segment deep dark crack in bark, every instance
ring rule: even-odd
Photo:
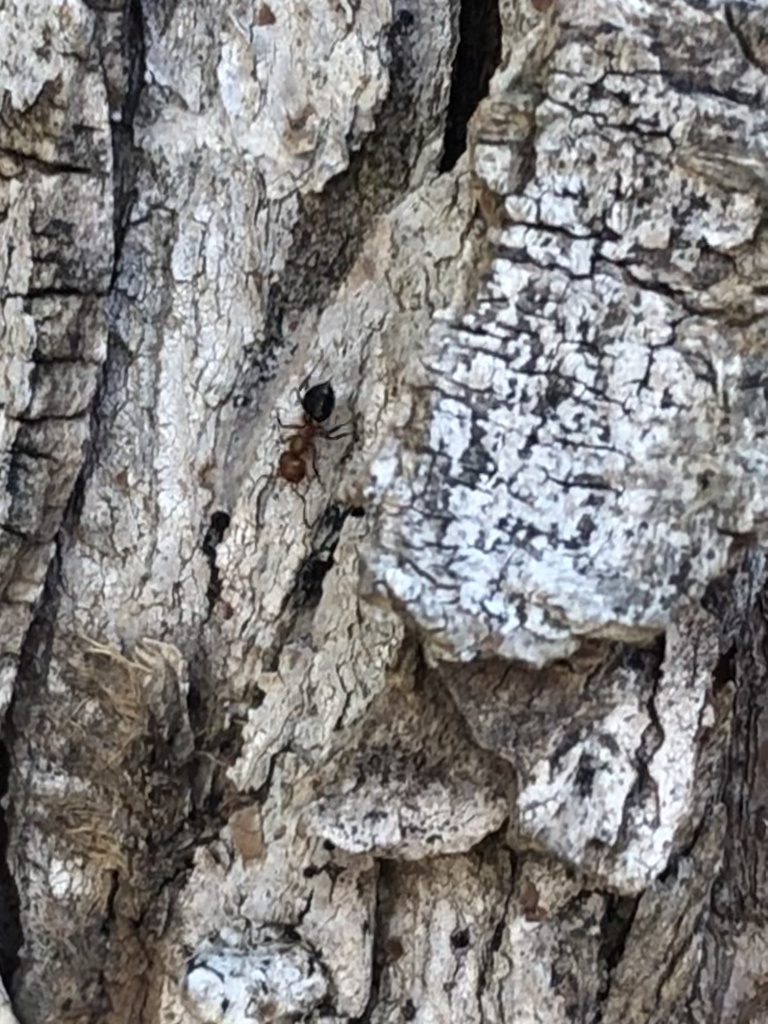
[[[13,800],[19,787],[18,779],[13,786],[13,774],[16,761],[12,753],[17,736],[24,735],[25,727],[19,721],[19,710],[22,718],[34,704],[48,674],[60,594],[61,560],[59,543],[49,565],[46,580],[21,651],[12,701],[8,709],[3,727],[2,760],[2,793],[10,793],[9,810],[3,812],[0,857],[0,893],[8,920],[4,921],[0,949],[1,977],[10,997],[14,998],[14,977],[22,962],[20,955],[23,939],[18,889],[7,862],[8,819],[12,822],[21,810]],[[24,1007],[14,1004],[14,1011],[24,1019]]]
[[[467,125],[478,104],[488,93],[489,82],[499,62],[501,50],[501,25],[497,0],[461,0],[459,26],[459,39],[453,67],[450,98],[445,131],[443,158],[440,167],[441,172],[450,171],[466,149]]]
[[[113,186],[115,254],[113,274],[113,285],[120,266],[122,250],[131,211],[136,198],[136,187],[135,182],[138,166],[138,153],[133,140],[133,124],[144,82],[145,58],[144,19],[140,0],[125,0],[123,18],[128,64],[128,90],[123,98],[119,120],[113,121],[112,132],[114,167],[114,182]]]
[[[206,593],[208,605],[208,617],[210,617],[216,604],[220,597],[222,588],[221,575],[216,560],[216,549],[221,542],[230,523],[230,514],[219,509],[211,515],[209,524],[202,542],[202,550],[209,564],[209,581]]]
[[[23,941],[18,890],[8,864],[8,829],[5,812],[0,808],[0,978],[7,991],[11,991],[13,976],[19,965],[19,954]],[[3,732],[7,741],[0,743],[0,796],[4,797],[8,790],[11,765],[9,746],[12,735],[12,717],[8,713]]]
[[[604,969],[603,984],[599,993],[599,1001],[591,1024],[600,1024],[603,1014],[602,1008],[610,992],[613,972],[621,961],[640,901],[641,896],[624,896],[611,894],[607,897],[604,911],[600,923],[600,962]]]

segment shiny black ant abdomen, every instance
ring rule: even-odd
[[[329,419],[335,409],[335,394],[329,380],[308,389],[300,399],[302,407],[306,415],[316,423],[322,423]]]

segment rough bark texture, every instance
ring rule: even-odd
[[[3,711],[0,972],[20,1024],[238,1024],[293,1021],[644,1024],[768,1022],[766,815],[768,416],[768,38],[764,3],[613,0],[266,3],[5,0],[0,15],[0,695]],[[331,378],[338,400],[300,484],[275,472],[301,408],[297,388]]]

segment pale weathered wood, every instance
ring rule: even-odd
[[[768,1022],[764,862],[766,407],[765,201],[768,196],[768,57],[764,3],[603,0],[395,3],[116,4],[10,2],[0,12],[0,691],[5,718],[8,846],[0,874],[0,969],[20,1024],[245,1024],[250,1021],[599,1024]],[[329,378],[335,388],[337,440],[318,437],[306,480],[295,487],[275,473],[290,428],[303,417],[297,389]],[[463,148],[464,115],[497,60],[489,96],[478,105]]]

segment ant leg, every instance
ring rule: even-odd
[[[302,512],[304,524],[307,530],[311,530],[313,525],[314,524],[310,523],[307,517],[307,510],[306,495],[300,491],[297,490],[298,495],[302,503],[303,508],[303,512]]]
[[[313,475],[317,479],[319,483],[322,483],[322,479],[319,473],[317,461],[317,450],[313,443],[307,453],[311,456],[312,471]],[[311,529],[314,524],[309,523],[306,517],[306,499],[304,495],[300,494],[304,508],[304,521],[307,529]]]
[[[280,428],[283,429],[300,430],[305,425],[301,424],[296,424],[286,423],[282,421],[278,413],[276,413],[276,417]]]
[[[345,433],[337,433],[341,431],[353,424],[353,420],[351,419],[326,430],[322,435],[325,439],[332,440],[339,440],[347,437],[354,436],[354,429],[350,430]]]
[[[316,449],[313,445],[311,452],[313,473],[320,483],[322,482],[318,469],[317,464],[317,456]]]
[[[308,456],[311,458],[312,476],[318,479],[319,482],[322,482],[318,469],[317,462],[317,451],[315,443],[311,442],[305,449],[305,457]]]
[[[300,405],[302,401],[302,395],[306,390],[310,381],[314,375],[318,365],[316,362],[312,367],[297,389],[296,394]]]
[[[263,516],[264,509],[269,496],[269,486],[270,476],[261,476],[257,482],[257,486],[261,484],[256,501],[255,520],[257,529],[260,533],[264,526],[265,522]]]

